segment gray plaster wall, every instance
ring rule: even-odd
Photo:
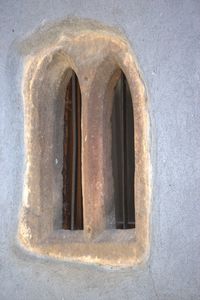
[[[200,299],[200,127],[200,1],[196,0],[145,0],[77,0],[71,1],[23,0],[19,1],[0,0],[0,122],[0,243],[0,299],[60,299],[135,299],[160,300]],[[150,257],[147,263],[133,269],[118,270],[70,263],[40,258],[21,251],[16,245],[16,236],[19,210],[22,198],[22,181],[24,161],[23,136],[23,109],[21,93],[21,80],[22,68],[16,46],[18,42],[34,31],[42,24],[58,21],[69,16],[73,17],[90,18],[120,28],[128,38],[138,59],[148,91],[151,126],[151,154],[153,179],[151,245]]]

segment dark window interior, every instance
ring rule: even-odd
[[[114,195],[115,213],[116,229],[126,229],[135,228],[134,184],[135,161],[134,156],[134,131],[133,108],[131,95],[128,83],[122,71],[120,77],[114,89],[114,97],[111,121],[112,127],[112,162],[114,186]],[[81,95],[79,83],[76,75],[73,71],[71,78],[67,86],[65,100],[64,123],[63,161],[63,229],[75,230],[79,230],[83,229],[83,206],[81,176]]]
[[[81,95],[79,83],[76,75],[73,71],[71,78],[67,86],[66,93],[65,101],[64,120],[64,131],[63,154],[63,229],[77,230],[83,229],[83,210],[82,195],[81,172]]]
[[[112,165],[113,169],[114,191],[115,212],[116,228],[119,229],[127,229],[135,227],[135,218],[134,195],[134,173],[135,169],[134,148],[134,131],[133,108],[131,95],[128,83],[123,72],[121,72],[120,78],[114,90],[114,96],[112,116],[111,120],[112,124]]]

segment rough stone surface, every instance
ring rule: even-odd
[[[199,53],[200,4],[198,0],[168,1],[148,1],[144,0],[128,1],[61,1],[52,2],[46,1],[7,1],[0,2],[1,14],[0,22],[1,34],[0,62],[1,108],[0,114],[1,126],[0,195],[1,219],[0,276],[0,299],[152,299],[200,299],[200,243],[199,239],[200,225],[200,187],[199,183],[200,173],[199,163],[200,153],[199,82],[200,78]],[[29,35],[40,25],[50,21],[54,22],[69,16],[92,18],[123,30],[135,52],[147,86],[150,104],[152,169],[153,177],[152,235],[150,259],[147,264],[133,269],[119,270],[62,262],[30,256],[18,250],[15,246],[19,210],[22,197],[22,175],[24,170],[23,129],[23,107],[21,99],[21,90],[22,68],[15,47],[18,41]]]
[[[24,110],[24,158],[25,164],[22,206],[19,227],[19,242],[35,252],[60,258],[78,260],[82,262],[114,265],[121,266],[131,266],[146,261],[149,254],[149,240],[150,190],[149,127],[149,120],[145,88],[132,51],[128,42],[124,36],[116,31],[96,22],[75,19],[71,19],[49,26],[45,26],[27,39],[18,44],[19,54],[24,53],[23,64],[22,94]],[[112,175],[111,144],[111,119],[114,89],[122,69],[128,79],[132,97],[134,110],[135,146],[135,190],[136,228],[132,230],[114,230],[113,226],[109,221],[109,215],[112,210],[114,201]],[[82,97],[82,175],[84,228],[82,232],[72,232],[62,230],[62,185],[64,104],[66,87],[70,79],[72,69],[76,72],[80,85]]]

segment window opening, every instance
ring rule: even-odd
[[[83,229],[83,213],[82,194],[81,171],[81,93],[79,83],[76,75],[72,70],[72,75],[67,86],[65,99],[64,120],[64,131],[63,154],[63,229],[77,230]]]
[[[135,227],[135,216],[134,193],[134,174],[135,170],[134,137],[134,129],[133,108],[131,95],[127,79],[122,71],[114,90],[114,97],[112,115],[111,119],[112,127],[112,164],[113,170],[114,192],[115,214],[116,229],[127,229]]]
[[[151,162],[150,158],[148,100],[144,83],[132,50],[126,38],[114,29],[90,20],[74,20],[70,19],[36,31],[20,43],[20,47],[27,46],[24,54],[21,95],[24,103],[24,158],[26,162],[23,179],[23,196],[17,237],[21,245],[29,251],[40,255],[78,262],[125,267],[130,267],[147,260],[150,248],[151,180]],[[52,41],[49,45],[49,33],[52,37]],[[136,221],[137,231],[133,228]],[[76,74],[72,71],[76,65]],[[42,43],[36,42],[42,39]]]

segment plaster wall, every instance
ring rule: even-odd
[[[141,0],[113,1],[97,0],[53,1],[9,1],[0,0],[0,92],[0,123],[0,237],[1,241],[0,252],[0,299],[143,299],[152,300],[200,299],[200,186],[199,182],[200,178],[200,110],[199,106],[200,92],[200,61],[199,57],[200,49],[200,4],[199,0],[149,1]],[[59,21],[68,17],[90,18],[118,28],[126,35],[135,53],[147,87],[149,103],[152,171],[153,179],[152,188],[151,241],[150,258],[145,264],[132,268],[125,269],[105,268],[65,262],[41,258],[24,252],[17,246],[16,237],[20,207],[22,198],[22,187],[24,166],[23,117],[23,107],[21,90],[22,68],[22,57],[17,46],[19,41],[29,35],[42,25]]]

